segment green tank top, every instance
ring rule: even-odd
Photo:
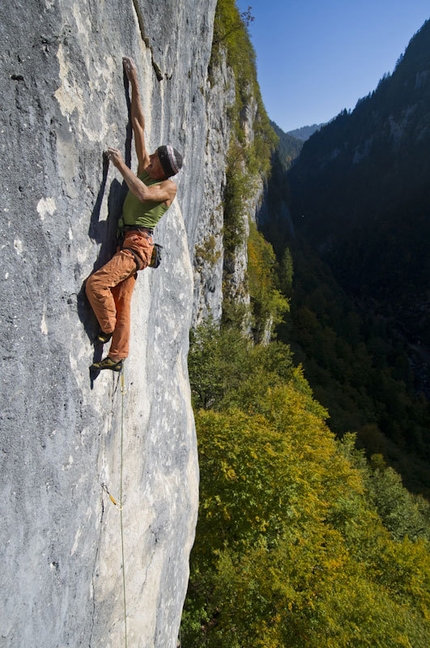
[[[153,201],[142,202],[130,191],[128,191],[123,207],[122,222],[121,226],[132,226],[134,225],[147,228],[154,228],[168,208],[165,204]],[[161,182],[153,179],[144,171],[137,177],[147,186],[152,186]]]

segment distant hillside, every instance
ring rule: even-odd
[[[292,162],[298,157],[303,146],[303,140],[295,137],[290,134],[286,133],[275,123],[272,120],[270,123],[278,137],[279,141],[277,148],[277,154],[282,166],[284,170],[288,170],[291,166]]]
[[[299,158],[289,173],[291,188],[291,209],[296,226],[329,263],[337,278],[350,295],[366,300],[375,300],[384,315],[392,318],[410,341],[430,349],[430,301],[428,292],[430,267],[428,248],[430,232],[430,22],[428,20],[413,38],[392,75],[384,76],[375,91],[359,102],[352,113],[345,111],[305,142]]]
[[[307,140],[317,131],[325,124],[314,124],[310,126],[305,126],[294,130],[288,131],[287,134],[293,137],[303,141],[303,142]]]
[[[322,127],[324,124],[307,126],[285,133],[275,122],[271,121],[271,125],[280,140],[277,147],[277,156],[285,171],[291,167],[292,162],[298,157],[303,147],[304,142]]]
[[[430,50],[430,22],[426,22],[412,40],[392,75],[383,78],[374,92],[359,102],[352,113],[345,111],[306,141],[298,158],[287,173],[273,172],[259,221],[280,262],[282,286],[293,273],[290,319],[278,329],[278,339],[290,342],[296,361],[301,363],[317,398],[330,412],[330,429],[341,435],[350,430],[357,431],[359,444],[370,454],[380,453],[399,470],[410,488],[430,494],[430,322],[430,255],[428,251],[430,236]]]

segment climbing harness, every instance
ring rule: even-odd
[[[124,398],[126,393],[124,375],[124,367],[123,365],[120,375],[121,407],[121,423],[120,446],[120,519],[121,541],[122,568],[123,580],[123,597],[124,619],[124,643],[126,648],[128,644],[127,639],[127,614],[126,591],[125,559],[124,542],[123,506],[123,453],[124,431]]]
[[[131,253],[135,261],[137,270],[141,270],[142,262],[137,253],[134,249],[123,245],[125,233],[135,231],[145,235],[146,238],[153,236],[153,228],[146,228],[135,225],[131,226],[123,225],[118,229],[118,242],[120,249]],[[158,268],[161,263],[163,246],[157,243],[152,243],[153,248],[151,258],[148,267],[153,268]]]
[[[123,591],[124,628],[124,647],[128,648],[127,627],[127,609],[126,586],[125,561],[124,534],[123,507],[123,470],[124,438],[124,418],[125,408],[124,403],[126,391],[124,373],[124,365],[122,365],[119,377],[120,390],[121,396],[121,414],[120,437],[120,473],[119,496],[119,503],[110,492],[106,484],[102,483],[101,486],[108,496],[113,505],[118,507],[120,515],[121,556]]]

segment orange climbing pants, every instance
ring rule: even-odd
[[[122,247],[127,249],[122,249],[117,252],[112,259],[88,278],[86,282],[86,294],[103,332],[112,334],[111,346],[108,355],[113,360],[118,361],[127,357],[129,352],[131,300],[137,276],[137,271],[145,268],[150,264],[153,247],[152,236],[132,231],[126,234]],[[136,255],[139,266],[137,268]]]

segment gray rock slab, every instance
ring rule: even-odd
[[[215,0],[155,1],[20,0],[0,5],[1,60],[0,139],[2,166],[0,217],[1,486],[1,581],[0,646],[10,648],[116,647],[123,645],[126,620],[129,646],[136,648],[175,648],[188,575],[188,557],[194,538],[198,501],[198,459],[186,363],[193,304],[192,252],[203,196],[206,125],[205,93]],[[104,162],[102,152],[109,146],[117,146],[135,169],[127,112],[127,91],[122,69],[122,55],[133,55],[138,66],[150,148],[168,140],[185,154],[184,170],[178,176],[178,198],[156,230],[156,240],[165,247],[161,268],[140,273],[134,297],[131,353],[125,367],[124,389],[118,376],[105,372],[91,382],[88,369],[94,354],[91,339],[98,327],[81,290],[86,277],[112,254],[114,234],[125,191],[118,173]],[[126,588],[126,619],[123,598],[124,573]],[[122,556],[121,517],[124,543]],[[118,503],[122,489],[122,511]]]

